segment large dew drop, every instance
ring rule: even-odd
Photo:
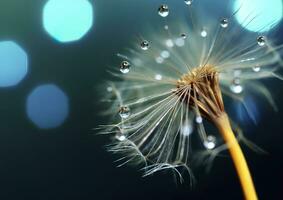
[[[158,14],[162,17],[167,17],[169,14],[169,7],[167,5],[163,4],[158,8]]]
[[[119,114],[122,119],[125,119],[129,117],[130,115],[130,108],[126,106],[121,106],[119,110]]]
[[[208,137],[204,140],[203,144],[206,149],[211,150],[215,148],[216,144],[216,138],[214,136],[211,135],[207,136]]]
[[[193,0],[184,0],[185,4],[190,5],[193,3]]]
[[[125,74],[129,72],[130,70],[130,68],[131,64],[127,61],[122,61],[120,65],[120,71]]]

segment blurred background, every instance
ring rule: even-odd
[[[42,200],[69,199],[96,199],[100,200],[121,199],[162,199],[166,200],[199,199],[242,199],[241,189],[230,158],[217,158],[209,174],[203,169],[196,169],[195,174],[198,182],[191,188],[190,183],[176,184],[171,173],[162,172],[146,178],[141,178],[142,172],[133,167],[116,168],[115,158],[103,148],[110,141],[107,137],[95,135],[96,131],[91,130],[106,121],[99,114],[101,106],[99,93],[103,93],[106,88],[100,87],[107,76],[106,70],[116,65],[119,61],[115,54],[132,44],[131,38],[144,32],[144,27],[162,23],[162,19],[156,12],[161,3],[167,3],[171,11],[168,17],[173,21],[187,14],[188,8],[184,1],[168,0],[52,0],[0,0],[0,7],[0,175],[0,199],[38,199]],[[278,200],[283,199],[283,130],[281,126],[283,117],[283,81],[264,81],[269,86],[280,111],[275,113],[266,102],[261,100],[251,101],[257,115],[258,124],[254,124],[241,115],[241,119],[246,136],[269,153],[268,155],[260,155],[245,147],[244,149],[260,199]],[[276,22],[277,26],[270,31],[278,44],[283,42],[282,34],[283,26],[280,22],[282,15],[282,0],[276,0],[238,0],[238,4],[246,2],[243,12],[251,12],[248,8],[259,9],[263,17],[248,27],[247,31],[253,31],[264,23]],[[232,13],[235,1],[212,0],[202,0],[202,5],[209,15],[217,16],[227,12]],[[238,15],[237,19],[241,24],[242,16]]]

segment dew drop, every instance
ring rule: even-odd
[[[143,40],[140,45],[141,49],[144,50],[148,50],[149,48],[149,42],[147,40]]]
[[[107,92],[112,92],[113,90],[114,89],[110,86],[107,87]]]
[[[255,72],[259,72],[261,69],[259,65],[257,65],[253,67],[253,71]]]
[[[196,123],[200,124],[204,121],[203,120],[201,116],[196,116],[195,120],[196,122]]]
[[[204,147],[207,149],[211,150],[215,148],[216,144],[216,138],[214,136],[211,135],[207,136],[207,137],[203,143]]]
[[[203,29],[200,34],[202,38],[203,36],[203,38],[207,37],[207,31],[204,29]]]
[[[238,94],[242,93],[243,89],[243,86],[242,86],[239,78],[234,78],[232,83],[230,87],[230,89],[233,93]]]
[[[165,30],[168,30],[169,28],[168,24],[167,26],[166,24],[164,27]]]
[[[222,18],[220,21],[220,23],[221,27],[226,28],[227,28],[229,23],[227,18]]]
[[[120,129],[116,134],[115,137],[118,141],[122,141],[121,142],[126,140],[126,137],[121,131]]]
[[[158,14],[162,17],[167,17],[169,14],[169,7],[167,5],[163,4],[158,8]]]
[[[155,77],[155,79],[159,81],[162,80],[162,75],[158,74],[156,74]]]
[[[156,57],[155,59],[156,63],[161,64],[164,62],[164,58],[159,56],[160,57]]]
[[[170,57],[170,52],[166,50],[162,51],[160,55],[162,56],[160,57],[163,57],[165,59]]]
[[[184,0],[185,4],[190,5],[193,3],[193,0]]]
[[[181,47],[185,45],[185,40],[182,38],[177,38],[175,41],[176,46]]]
[[[165,41],[167,47],[171,47],[170,48],[174,46],[174,42],[170,39],[169,39]]]
[[[121,118],[125,119],[129,117],[130,115],[130,108],[126,106],[121,106],[119,110],[119,114]]]
[[[257,38],[257,42],[259,46],[264,46],[266,44],[266,40],[265,36],[260,36]]]
[[[127,61],[122,61],[120,65],[120,71],[124,74],[128,73],[130,70],[130,68],[131,64]]]
[[[188,36],[184,33],[182,33],[181,36],[182,39],[186,39],[187,37]]]

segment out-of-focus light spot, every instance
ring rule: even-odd
[[[65,120],[68,115],[69,111],[69,105],[68,98],[62,90],[55,85],[51,84],[42,85],[37,87],[32,91],[28,97],[26,106],[27,114],[31,121],[37,126],[42,129],[46,129],[55,128],[61,125]]]
[[[86,0],[49,0],[46,4],[43,11],[43,24],[45,29],[52,37],[61,42],[69,42],[78,40],[82,38],[89,30],[92,26],[93,22],[93,10],[92,6],[90,2]]]
[[[281,19],[283,14],[282,9],[283,9],[282,0],[236,0],[234,4],[234,10],[237,11],[236,16],[237,21],[244,27],[250,31],[257,32],[264,32],[269,30],[273,27],[278,24]]]
[[[9,41],[2,41],[4,42],[0,42],[0,87],[7,87],[17,85],[26,75],[28,71],[28,60],[26,52],[17,44],[15,42]]]

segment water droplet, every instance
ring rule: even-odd
[[[187,37],[188,36],[184,33],[182,33],[181,36],[182,39],[186,39]]]
[[[163,4],[158,8],[158,12],[161,17],[167,17],[169,13],[169,7],[167,5]]]
[[[112,92],[113,90],[114,89],[110,86],[108,86],[107,89],[108,92]]]
[[[119,114],[121,118],[125,119],[129,117],[130,115],[130,108],[126,106],[121,106],[119,110]]]
[[[195,123],[201,124],[203,122],[203,118],[200,116],[196,116],[195,121],[197,122]]]
[[[253,67],[253,71],[255,72],[259,72],[261,69],[262,68],[258,65],[257,65]]]
[[[159,64],[163,63],[164,62],[164,58],[163,58],[159,56],[160,57],[156,57],[155,61]]]
[[[222,18],[220,21],[220,23],[221,27],[226,28],[227,28],[229,23],[227,18]]]
[[[158,74],[156,74],[155,77],[156,80],[162,80],[162,75]]]
[[[115,136],[115,138],[120,141],[121,141],[121,142],[126,140],[126,136],[119,130],[119,132],[118,130]]]
[[[184,0],[185,4],[190,5],[193,3],[193,0]]]
[[[169,40],[165,40],[167,41],[165,42],[167,47],[173,47],[174,45],[173,41],[171,39],[167,39]]]
[[[211,150],[215,148],[216,144],[216,140],[215,136],[210,135],[208,136],[207,137],[203,143],[204,147],[207,149]]]
[[[148,50],[149,48],[149,42],[147,40],[143,40],[140,45],[142,50]]]
[[[202,38],[203,36],[203,38],[207,37],[207,31],[204,29],[203,29],[200,34]]]
[[[181,47],[185,45],[185,40],[182,38],[177,38],[175,41],[176,46]]]
[[[241,82],[239,78],[234,78],[232,83],[230,87],[230,89],[233,93],[238,94],[242,93],[243,89],[243,85],[242,87]]]
[[[130,70],[130,68],[131,64],[127,61],[122,61],[120,65],[120,71],[125,74],[129,72]]]
[[[264,46],[266,44],[266,40],[265,36],[260,36],[257,38],[257,42],[259,46]]]
[[[169,28],[168,24],[167,26],[166,24],[164,27],[165,30],[168,30]]]
[[[160,55],[164,58],[165,58],[165,59],[170,57],[170,52],[165,50],[163,51],[162,51]]]

